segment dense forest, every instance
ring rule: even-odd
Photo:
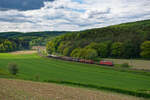
[[[41,46],[46,45],[47,41],[49,41],[58,35],[66,33],[67,32],[62,32],[49,31],[45,32],[30,32],[26,33],[16,32],[1,32],[0,35],[0,52],[9,52],[17,50],[29,49],[30,48],[33,46]]]
[[[140,21],[127,23],[116,25],[106,27],[102,28],[91,29],[82,31],[70,33],[59,36],[58,36],[49,42],[47,44],[47,50],[49,54],[55,54],[59,55],[70,56],[80,58],[89,59],[93,59],[97,57],[101,57],[106,58],[104,57],[119,58],[148,58],[149,60],[150,56],[150,20],[143,20],[145,21]]]

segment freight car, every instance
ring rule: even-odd
[[[62,60],[73,61],[73,58],[64,56],[65,57],[61,57]]]
[[[85,60],[85,63],[92,64],[94,64],[94,61],[92,60]]]

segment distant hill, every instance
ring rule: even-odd
[[[27,33],[19,32],[0,32],[0,37],[7,38],[12,38],[25,37],[31,36],[40,37],[54,36],[59,35],[64,33],[68,33],[65,31],[45,31],[41,32],[25,32]]]
[[[68,51],[67,55],[70,56],[72,51],[77,48],[84,48],[94,42],[95,43],[108,43],[108,48],[106,48],[107,50],[112,48],[110,47],[113,43],[118,42],[124,44],[124,50],[123,53],[127,52],[129,49],[130,54],[121,54],[124,55],[123,58],[135,57],[139,57],[140,51],[140,44],[147,40],[150,40],[150,20],[142,20],[144,21],[140,21],[127,23],[116,25],[100,28],[90,29],[78,32],[74,32],[70,34],[66,34],[58,37],[51,41],[51,45],[53,42],[53,48],[50,48],[52,52],[59,53],[63,54],[64,50],[67,52],[67,50],[64,49],[68,47],[69,47]],[[112,57],[111,51],[110,49],[107,53],[107,56],[103,56],[106,57]],[[126,51],[125,49],[128,48],[130,48]],[[132,46],[132,50],[131,48]],[[64,43],[66,44],[63,44]],[[66,46],[63,46],[64,45]]]
[[[61,32],[53,31],[46,31],[44,32],[30,32],[26,33],[16,32],[1,32],[0,35],[0,52],[7,52],[20,50],[33,48],[31,47],[33,46],[45,46],[47,42],[54,38],[55,37],[62,34],[67,33],[64,31],[59,31]]]
[[[79,43],[84,44],[86,44],[82,46],[84,47],[87,43],[88,44],[91,42],[96,42],[111,41],[115,41],[119,42],[117,41],[123,42],[128,40],[133,41],[139,41],[150,40],[150,20],[143,20],[145,21],[140,21],[128,23],[117,25],[110,26],[108,27],[92,29],[82,31],[71,34],[67,34],[61,37],[65,37],[60,39],[67,41],[74,40],[83,41]],[[84,41],[86,42],[83,42]]]
[[[34,41],[33,42],[35,43],[36,41],[36,46],[39,45],[45,45],[48,40],[50,40],[55,37],[62,34],[67,33],[66,31],[45,31],[41,32],[29,32],[25,33],[19,32],[0,32],[0,38],[7,39],[11,39],[9,40],[15,39],[19,39],[24,40],[30,42]]]

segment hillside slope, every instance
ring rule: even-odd
[[[102,28],[91,29],[83,31],[71,33],[72,34],[66,34],[58,37],[51,41],[51,42],[46,46],[51,47],[47,49],[52,52],[49,53],[59,53],[67,56],[71,56],[71,53],[74,49],[79,48],[83,48],[90,45],[94,46],[91,43],[103,43],[98,46],[105,50],[96,50],[98,51],[98,55],[102,57],[112,57],[111,49],[111,45],[114,43],[118,42],[123,45],[122,52],[118,57],[123,58],[135,58],[140,57],[140,51],[141,53],[140,46],[144,41],[146,41],[150,40],[150,29],[149,31],[150,25],[150,20],[143,20],[145,21],[141,21],[116,25],[111,26]],[[92,48],[96,49],[94,47]],[[117,49],[116,47],[115,49]],[[103,53],[104,51],[104,55]]]
[[[24,54],[18,55],[5,53],[0,53],[0,68],[7,71],[8,67],[8,63],[12,63],[14,62],[18,65],[19,71],[16,78],[28,80],[37,80],[43,82],[52,82],[62,84],[80,86],[92,88],[102,90],[117,92],[125,94],[133,95],[133,96],[149,98],[150,96],[149,92],[150,88],[150,72],[140,71],[124,69],[111,68],[104,66],[88,64],[79,63],[75,62],[71,62],[60,60],[48,58],[41,57],[35,54]]]
[[[20,32],[0,32],[0,37],[7,38],[12,38],[25,37],[33,36],[40,37],[53,36],[54,35],[55,36],[61,34],[66,33],[68,32],[62,31],[45,31],[41,32],[28,32],[24,33]]]

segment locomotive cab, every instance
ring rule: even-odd
[[[114,66],[114,65],[112,61],[108,61],[104,60],[102,62],[101,60],[99,64],[101,65]]]

